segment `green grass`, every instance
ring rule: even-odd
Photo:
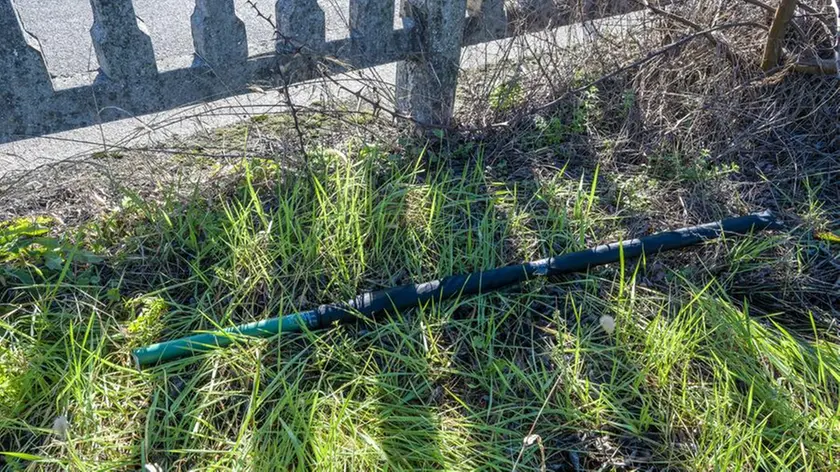
[[[129,194],[119,210],[44,246],[46,221],[14,234],[16,254],[0,256],[9,274],[0,281],[0,447],[6,470],[133,470],[153,462],[168,470],[546,470],[836,470],[840,465],[840,346],[831,332],[806,313],[794,329],[731,294],[740,274],[778,268],[780,247],[801,242],[764,235],[715,243],[686,253],[706,254],[705,264],[662,258],[667,274],[660,283],[645,282],[652,261],[633,261],[560,280],[531,282],[514,289],[411,310],[372,322],[335,326],[319,332],[288,333],[139,372],[130,366],[128,350],[144,343],[286,313],[353,296],[358,292],[562,253],[625,235],[624,220],[604,205],[603,178],[596,169],[557,170],[548,178],[502,183],[488,173],[480,148],[457,165],[429,165],[426,154],[447,155],[444,148],[393,155],[374,147],[314,153],[305,172],[284,171],[268,160],[242,161],[235,186],[222,195],[150,202]],[[65,438],[50,431],[60,414],[71,423]],[[609,336],[598,325],[602,314],[614,317],[617,329]],[[43,251],[58,253],[61,263],[46,262]],[[711,274],[712,266],[729,268],[729,274]]]

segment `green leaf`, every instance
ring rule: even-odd
[[[88,251],[83,250],[79,250],[75,256],[75,260],[86,263],[93,264],[101,263],[104,259],[104,258],[93,253]]]
[[[8,276],[16,278],[21,283],[25,285],[31,285],[35,283],[34,279],[30,273],[26,270],[17,268],[7,268],[5,272]]]
[[[0,244],[4,244],[8,242],[13,241],[21,237],[35,237],[47,234],[49,230],[36,220],[20,219],[15,221],[5,222],[0,222]]]
[[[109,289],[108,289],[106,293],[106,296],[110,301],[115,302],[119,301],[121,297],[120,290],[119,292],[119,287],[113,287]]]
[[[0,451],[0,455],[4,455],[5,456],[19,459],[29,461],[41,461],[45,458],[35,455],[26,453],[16,452]]]
[[[44,254],[45,266],[48,268],[55,271],[59,271],[62,270],[65,261],[61,255],[56,252],[49,252]]]
[[[56,249],[61,246],[60,242],[56,238],[51,238],[39,237],[41,238],[36,238],[32,241],[48,249]]]

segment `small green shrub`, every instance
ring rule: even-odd
[[[650,206],[656,196],[655,192],[658,186],[656,181],[643,174],[628,176],[620,176],[616,181],[617,192],[616,199],[616,206],[622,208],[637,211],[645,210]]]
[[[129,339],[130,346],[139,346],[151,343],[158,339],[164,325],[161,321],[168,312],[169,307],[166,301],[160,297],[152,297],[145,296],[126,301],[126,307],[131,311],[137,313],[126,329]]]
[[[732,173],[740,172],[740,168],[736,163],[720,164],[716,165],[711,162],[711,152],[707,149],[702,149],[699,154],[693,156],[682,154],[676,151],[666,152],[655,155],[649,159],[649,164],[652,174],[663,180],[673,180],[694,183],[700,183],[710,181]]]
[[[39,280],[47,280],[53,275],[62,271],[68,260],[89,264],[99,262],[100,258],[89,252],[67,244],[65,240],[48,236],[49,226],[54,223],[51,218],[43,217],[23,218],[0,223],[0,265],[0,283],[5,285],[8,278],[24,284],[32,284]],[[90,274],[86,272],[84,280],[89,282]]]
[[[555,116],[548,119],[538,115],[534,120],[535,127],[539,134],[538,144],[541,146],[556,146],[567,141],[570,133],[570,128],[564,124],[560,117]]]
[[[522,87],[518,80],[512,80],[499,85],[492,90],[489,97],[489,101],[491,109],[497,112],[506,112],[519,106],[524,102],[525,95]]]

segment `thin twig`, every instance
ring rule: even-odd
[[[297,134],[301,156],[306,157],[305,136],[300,126],[297,109],[289,93],[289,82],[285,77],[282,68],[278,68],[278,73],[283,84],[281,88],[286,102],[286,104],[289,109],[293,119],[293,123],[296,134]]]
[[[246,0],[247,5],[254,11],[258,18],[260,18],[264,20],[270,24],[275,32],[277,31],[277,27],[274,21],[272,20],[271,15],[267,15],[263,14],[256,4],[255,4],[253,0]]]
[[[526,445],[526,440],[534,435],[535,428],[546,407],[556,391],[561,382],[562,377],[558,375],[547,395],[537,414],[535,419],[532,424],[515,461],[511,470],[515,472],[523,456]],[[544,466],[544,459],[543,461],[543,468]]]
[[[757,6],[769,12],[769,13],[773,13],[774,12],[774,8],[770,5],[759,0],[743,0],[744,2],[752,5]]]
[[[704,37],[713,32],[731,28],[751,26],[754,27],[763,28],[763,26],[753,22],[742,22],[738,23],[729,23],[702,30],[673,42],[666,46],[655,51],[649,53],[644,57],[628,64],[605,75],[587,84],[568,91],[559,97],[534,109],[533,111],[542,111],[555,106],[570,96],[587,90],[626,71],[643,65],[662,55],[687,43],[699,37]]]
[[[299,150],[304,158],[306,154],[305,136],[300,127],[300,123],[297,109],[289,92],[290,82],[286,77],[283,71],[283,67],[278,67],[278,74],[282,84],[281,90],[289,110],[293,119],[294,128],[298,139]],[[262,13],[253,0],[247,0],[246,2],[260,19],[262,19],[272,26],[274,32],[275,40],[279,38],[280,33],[275,22],[272,20],[271,15],[266,15]]]
[[[353,96],[358,100],[363,101],[369,105],[374,109],[374,113],[377,114],[381,111],[383,111],[395,119],[403,120],[411,122],[417,125],[423,125],[420,122],[415,120],[408,115],[401,113],[396,110],[383,106],[379,100],[374,100],[367,97],[359,90],[353,90],[337,81],[334,77],[327,73],[323,73],[321,77],[330,82],[341,90]]]
[[[653,5],[647,0],[630,0],[644,6],[653,12],[683,25],[691,28],[698,32],[705,31],[702,26],[684,17],[667,11]],[[721,51],[734,66],[744,62],[732,49],[728,43],[710,32],[707,32],[703,34],[709,41],[713,45]],[[758,26],[764,28],[763,24]]]
[[[336,80],[327,72],[323,72],[321,76],[343,91],[350,94],[355,97],[360,101],[364,101],[372,107],[376,116],[381,110],[392,116],[393,119],[406,120],[422,127],[422,123],[418,122],[411,117],[389,108],[382,105],[379,99],[373,100],[367,97],[360,91],[353,90],[343,85]],[[254,10],[256,15],[269,23],[275,31],[275,39],[284,41],[296,47],[296,52],[302,52],[306,45],[296,44],[293,38],[288,38],[282,35],[270,15],[263,14],[252,0],[247,0],[247,4]],[[299,126],[296,108],[292,102],[288,89],[288,83],[285,79],[281,69],[280,77],[284,84],[282,92],[284,95],[292,115],[300,143],[301,150],[304,151],[304,139]]]

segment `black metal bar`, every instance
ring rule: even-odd
[[[418,306],[433,300],[441,301],[459,296],[484,293],[522,282],[534,277],[564,274],[585,271],[592,267],[620,261],[622,254],[625,260],[690,246],[726,235],[743,235],[768,229],[782,229],[782,224],[768,211],[656,234],[636,239],[603,245],[586,250],[517,265],[453,276],[424,283],[399,286],[380,291],[360,295],[344,303],[323,305],[313,310],[234,327],[212,333],[203,333],[134,350],[133,354],[138,365],[149,365],[202,352],[231,344],[237,336],[270,337],[281,331],[298,331],[303,328],[316,329],[326,327],[335,322],[354,319],[360,315],[370,316],[389,310],[397,311]]]

